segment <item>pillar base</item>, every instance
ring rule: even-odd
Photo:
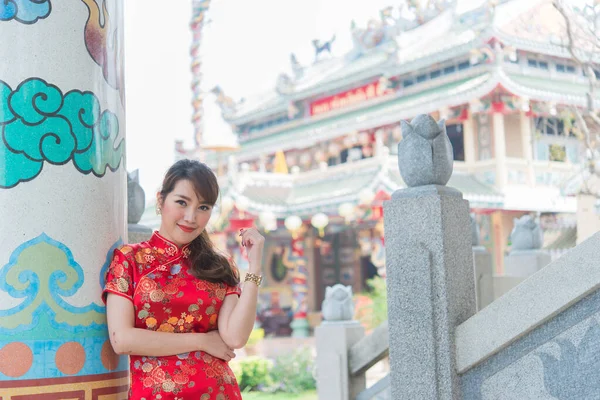
[[[292,329],[292,337],[301,338],[305,338],[310,336],[310,326],[306,318],[295,318],[290,325]]]

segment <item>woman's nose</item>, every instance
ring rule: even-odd
[[[193,222],[194,220],[194,210],[190,208],[186,210],[184,216],[185,221],[189,222]]]

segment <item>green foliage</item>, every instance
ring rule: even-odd
[[[240,360],[230,362],[230,366],[237,379],[240,389],[244,391],[248,390],[269,388],[272,386],[273,382],[270,374],[273,367],[273,362],[267,359],[259,357],[251,356]]]
[[[375,328],[388,319],[387,310],[387,289],[385,279],[379,276],[375,276],[375,277],[366,281],[368,290],[357,295],[357,297],[363,297],[369,299],[357,307],[357,318],[366,328],[370,330]]]
[[[272,386],[271,391],[279,391],[289,393],[300,393],[306,391],[316,389],[316,382],[313,375],[314,365],[314,359],[309,348],[295,350],[291,353],[279,356],[276,360],[271,371],[272,382],[276,383]]]
[[[268,359],[256,356],[247,357],[243,359],[230,362],[229,364],[236,377],[241,390],[244,392],[253,391],[259,391],[273,393],[279,392],[297,394],[316,389],[316,382],[313,375],[314,365],[314,360],[309,348],[295,350],[291,353],[279,356],[274,362]]]
[[[264,337],[264,329],[260,328],[254,328],[251,332],[247,343],[246,346],[253,346],[260,342]]]

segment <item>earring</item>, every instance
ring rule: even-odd
[[[156,213],[157,215],[161,215],[161,209],[157,204],[156,209]]]

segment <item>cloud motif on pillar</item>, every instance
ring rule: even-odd
[[[73,90],[63,95],[59,88],[38,78],[30,78],[21,83],[13,92],[9,85],[0,80],[0,160],[5,160],[5,168],[0,169],[0,188],[12,188],[20,183],[32,180],[41,172],[44,162],[56,165],[62,165],[72,161],[76,168],[83,174],[93,173],[97,177],[103,177],[107,168],[114,172],[118,169],[124,154],[124,142],[122,137],[117,141],[119,134],[119,123],[117,115],[107,110],[101,111],[99,100],[92,92]]]
[[[453,165],[453,147],[447,135],[444,119],[437,122],[430,116],[421,114],[415,117],[411,122],[401,121],[403,139],[398,145],[398,163],[401,175],[405,183],[410,187],[430,185],[446,185],[452,175]]]
[[[24,24],[34,24],[40,19],[46,18],[51,13],[51,4],[50,0],[5,0],[0,2],[0,21],[6,21],[15,20]]]

